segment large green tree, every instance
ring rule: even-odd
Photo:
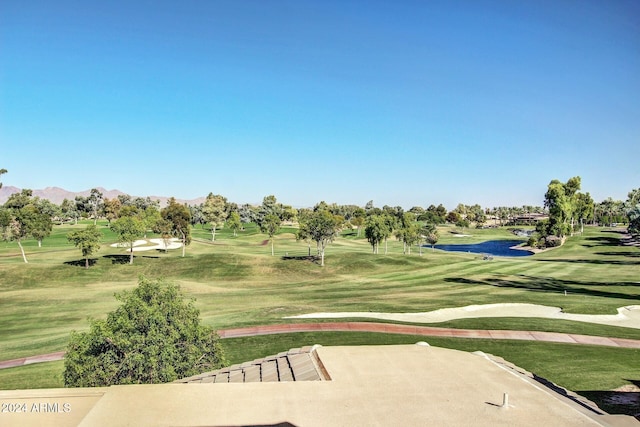
[[[32,237],[38,241],[38,245],[41,246],[42,239],[50,235],[52,228],[52,220],[49,214],[42,212],[38,204],[39,198],[32,198],[32,191],[28,189],[24,189],[19,193],[15,193],[10,196],[4,205],[3,214],[0,223],[2,230],[2,240],[15,241],[20,249],[24,262],[28,263],[22,242],[25,238]]]
[[[432,249],[432,251],[434,251],[434,247],[437,242],[439,239],[439,234],[437,229],[432,230],[434,231],[429,232],[426,236],[426,241],[431,245]]]
[[[66,387],[87,387],[108,386],[117,384],[164,383],[222,367],[226,362],[216,334],[211,328],[200,324],[199,313],[192,301],[188,301],[178,286],[141,277],[137,288],[115,295],[121,304],[116,310],[108,314],[106,320],[91,320],[89,332],[72,332],[65,357],[63,378]]]
[[[595,206],[595,220],[602,226],[606,226],[613,223],[623,222],[625,219],[624,206],[624,202],[617,200],[613,200],[610,196],[606,199]]]
[[[6,169],[2,168],[1,170],[0,168],[0,176],[8,172]],[[2,188],[2,183],[0,180],[0,188]]]
[[[167,254],[170,243],[173,236],[173,224],[171,221],[161,218],[155,222],[153,228],[153,232],[154,232],[160,235],[163,241],[164,245],[164,250]]]
[[[94,253],[98,251],[100,247],[99,243],[102,237],[102,233],[98,230],[96,225],[89,225],[83,230],[78,230],[67,234],[68,241],[73,243],[76,247],[80,249],[85,260],[85,268],[89,269],[89,257]]]
[[[549,211],[549,232],[563,240],[569,234],[573,233],[574,228],[576,205],[576,194],[580,188],[580,177],[572,177],[565,184],[556,179],[551,181],[545,194],[545,206]]]
[[[574,213],[575,219],[580,225],[580,233],[584,233],[584,223],[587,222],[593,218],[594,208],[594,201],[588,192],[586,193],[576,193],[574,200],[574,207],[573,211]]]
[[[227,227],[233,231],[233,234],[235,238],[237,236],[237,232],[240,228],[241,230],[242,225],[238,211],[232,211],[229,215],[229,216],[227,220]]]
[[[365,223],[365,212],[363,208],[357,207],[354,210],[350,220],[348,221],[352,224],[351,225],[356,227],[357,233],[356,237],[360,237],[361,228]]]
[[[212,241],[215,241],[215,237],[216,229],[224,223],[228,215],[227,210],[226,212],[227,199],[220,195],[214,195],[213,193],[209,193],[203,205],[201,212],[206,223],[211,223]]]
[[[171,227],[171,232],[173,236],[179,238],[182,243],[182,257],[185,257],[186,246],[190,244],[191,240],[191,220],[190,211],[187,206],[179,203],[173,197],[170,198],[166,207],[161,210],[161,214],[162,218],[170,223]]]
[[[628,198],[625,204],[627,207],[627,214],[629,222],[628,225],[628,232],[633,235],[636,236],[640,235],[640,188],[631,190],[628,194]]]
[[[52,217],[49,213],[43,212],[41,207],[37,205],[31,204],[21,209],[21,215],[28,220],[28,224],[29,234],[38,241],[38,247],[41,247],[43,239],[50,236],[52,231],[53,225]]]
[[[284,211],[283,205],[279,203],[274,195],[269,195],[264,197],[262,204],[255,211],[252,219],[258,226],[261,230],[263,228],[262,223],[269,215],[274,215],[278,217],[282,220]]]
[[[396,237],[403,242],[403,254],[411,254],[411,246],[417,243],[420,239],[420,228],[415,219],[415,213],[408,212],[403,213],[398,223],[398,227],[396,230]]]
[[[640,236],[640,204],[636,204],[634,207],[629,209],[628,214],[629,219],[628,232],[634,236]]]
[[[119,243],[125,243],[129,246],[130,258],[129,264],[133,264],[133,260],[134,244],[136,240],[144,235],[146,227],[143,221],[138,216],[123,216],[112,222],[110,227],[113,232],[117,235]]]
[[[439,238],[438,230],[435,224],[427,223],[420,229],[422,239],[431,245],[433,252],[434,246],[437,242]],[[421,250],[419,254],[422,254]],[[422,245],[419,247],[422,248]]]
[[[274,256],[274,238],[275,234],[279,231],[281,224],[281,218],[273,213],[270,213],[263,218],[259,225],[261,232],[268,234],[271,245],[271,255]]]
[[[365,225],[365,236],[372,247],[373,254],[379,254],[379,246],[381,242],[389,236],[390,232],[388,228],[387,224],[382,215],[371,215],[366,218]]]
[[[97,221],[100,213],[102,209],[104,202],[104,196],[102,192],[95,188],[92,188],[89,195],[86,200],[90,208],[94,221],[94,225],[97,225]]]
[[[5,209],[2,216],[2,238],[6,241],[14,241],[18,244],[24,263],[28,263],[27,257],[21,242],[28,236],[28,228],[21,220],[9,211]]]
[[[318,252],[321,259],[321,266],[324,266],[325,249],[328,243],[332,242],[340,230],[344,220],[341,216],[334,215],[327,209],[318,209],[300,218],[300,224],[298,234],[298,238],[304,240],[308,240],[316,242]]]
[[[150,205],[143,208],[142,207],[139,215],[145,225],[145,237],[147,237],[147,232],[151,230],[151,231],[155,229],[156,223],[162,219],[160,211],[156,205]]]
[[[552,180],[549,184],[545,196],[545,206],[548,210],[550,219],[543,221],[536,222],[536,231],[540,234],[542,245],[547,247],[562,245],[568,235],[574,236],[577,224],[583,224],[585,220],[589,219],[593,213],[594,209],[593,201],[588,193],[584,194],[579,192],[581,184],[581,180],[579,176],[570,178],[565,184],[556,179]]]
[[[628,193],[628,197],[626,202],[625,203],[626,205],[630,207],[640,204],[640,188],[636,188],[638,189],[633,189]]]
[[[62,219],[64,221],[69,220],[73,220],[76,225],[77,225],[80,214],[78,210],[77,205],[75,200],[69,200],[65,198],[60,206]]]
[[[107,220],[109,225],[110,225],[112,221],[118,218],[122,207],[122,203],[120,198],[113,198],[111,199],[105,198],[103,204],[102,210]]]
[[[430,216],[429,222],[437,224],[444,224],[446,221],[447,211],[445,207],[441,204],[437,206],[431,205],[427,208],[427,212]]]

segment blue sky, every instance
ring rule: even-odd
[[[53,1],[5,0],[0,3],[0,166],[10,171],[2,177],[3,184],[36,189],[55,185],[75,192],[99,186],[141,196],[157,195],[195,198],[213,192],[239,203],[258,203],[268,193],[293,206],[308,206],[320,201],[411,207],[442,203],[450,209],[461,203],[487,206],[541,204],[548,181],[581,175],[583,187],[598,201],[610,196],[620,200],[640,184],[640,8],[638,1],[336,1]]]

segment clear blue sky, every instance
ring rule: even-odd
[[[623,200],[630,189],[640,187],[640,1],[625,1],[305,1],[64,1],[3,0],[0,4],[0,167],[10,171],[2,177],[3,184],[35,189],[56,185],[75,192],[99,186],[141,196],[159,195],[190,199],[214,192],[236,202],[260,202],[265,195],[274,194],[283,203],[306,207],[321,200],[340,203],[413,206],[442,203],[452,209],[458,202],[487,206],[541,204],[549,180],[581,175],[583,186],[598,202],[609,196]]]

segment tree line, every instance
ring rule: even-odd
[[[209,193],[204,202],[198,205],[180,204],[172,197],[164,208],[153,199],[122,195],[109,199],[94,187],[86,197],[78,196],[73,200],[66,199],[59,205],[34,196],[31,190],[26,189],[11,195],[0,209],[0,225],[3,239],[16,242],[26,263],[27,259],[22,243],[27,238],[37,239],[39,247],[44,239],[50,235],[54,223],[77,223],[79,218],[92,218],[95,226],[69,233],[68,240],[80,249],[88,267],[89,257],[99,249],[101,234],[96,228],[98,219],[106,219],[109,227],[116,235],[120,243],[129,247],[132,264],[134,242],[151,231],[160,235],[167,246],[171,239],[178,239],[182,244],[182,257],[190,242],[192,227],[208,228],[211,233],[211,241],[215,241],[217,231],[222,227],[232,230],[235,237],[248,223],[255,223],[261,232],[269,237],[272,256],[275,252],[273,239],[284,223],[298,226],[297,239],[316,244],[316,253],[323,266],[325,248],[343,229],[355,230],[357,238],[364,234],[374,253],[378,254],[382,245],[387,253],[387,239],[392,236],[403,242],[403,252],[410,254],[412,246],[426,244],[435,245],[439,238],[437,226],[446,223],[452,224],[463,230],[471,226],[480,227],[515,225],[522,223],[535,224],[536,233],[529,242],[532,246],[545,247],[558,246],[567,237],[581,230],[586,223],[606,225],[617,223],[629,223],[629,232],[638,233],[640,189],[631,190],[625,202],[608,199],[596,204],[589,194],[580,192],[581,177],[573,177],[565,183],[555,180],[551,181],[545,195],[544,206],[503,207],[483,208],[477,204],[471,205],[459,204],[449,212],[442,204],[425,207],[415,206],[406,211],[399,206],[376,207],[371,200],[363,206],[331,204],[321,201],[312,208],[295,209],[290,205],[281,203],[272,195],[265,196],[260,205],[236,204],[221,195]],[[6,169],[0,169],[0,175],[6,173]]]
[[[633,235],[637,236],[640,228],[640,189],[633,189],[628,194],[627,200],[623,202],[616,202],[609,198],[600,203],[595,203],[589,192],[581,193],[581,178],[577,176],[571,178],[564,183],[556,179],[552,180],[548,185],[544,205],[548,212],[548,219],[537,222],[535,228],[536,234],[529,239],[529,245],[542,248],[559,246],[563,244],[567,237],[584,231],[584,225],[588,223],[612,226],[622,223],[628,224],[628,231]]]

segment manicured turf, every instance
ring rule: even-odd
[[[304,259],[309,251],[307,242],[296,242],[293,227],[284,227],[275,239],[276,256],[271,256],[266,236],[249,227],[234,238],[229,230],[219,230],[213,243],[209,231],[198,227],[193,231],[194,240],[181,258],[181,251],[136,253],[134,264],[129,266],[126,251],[108,246],[116,240],[104,222],[99,225],[105,236],[105,240],[90,269],[85,271],[79,251],[66,242],[66,233],[85,226],[58,226],[40,249],[34,241],[24,242],[30,264],[24,264],[15,243],[0,242],[0,360],[64,350],[71,330],[87,330],[87,317],[102,318],[117,305],[113,293],[135,286],[140,273],[152,278],[162,277],[180,284],[187,295],[194,297],[204,322],[220,329],[251,325],[288,322],[284,316],[323,311],[363,311],[416,312],[475,304],[500,303],[534,303],[561,307],[569,313],[615,314],[618,307],[640,303],[640,249],[618,245],[620,230],[586,228],[585,235],[571,238],[565,246],[531,257],[482,259],[481,255],[424,250],[421,257],[416,249],[409,255],[402,255],[402,245],[393,239],[388,242],[389,254],[374,255],[364,237],[356,238],[355,231],[346,233],[327,248],[325,268]],[[502,342],[490,344],[465,339],[461,345],[496,354],[567,387],[580,390],[605,390],[640,379],[640,355],[630,350],[575,350],[575,346]],[[640,330],[540,319],[467,319],[433,325],[465,328],[542,330],[640,339]],[[473,237],[459,238],[449,232],[454,229],[443,227],[440,243],[469,243],[492,239],[514,239],[508,229],[466,230]],[[239,361],[272,354],[270,348],[256,354],[254,345],[232,340],[226,344],[230,354],[251,354],[246,358],[231,359]],[[281,350],[310,343],[302,333],[288,341],[282,336],[268,338]],[[567,351],[582,351],[585,356],[570,370],[553,364],[572,357]],[[26,388],[51,386],[36,375],[23,384]],[[344,344],[361,342],[349,334],[336,334],[335,342]],[[608,367],[592,377],[594,366]],[[6,387],[5,373],[0,373],[0,387]],[[386,343],[390,338],[375,338],[372,343]],[[46,368],[24,367],[12,371]],[[519,353],[535,355],[518,359]]]

